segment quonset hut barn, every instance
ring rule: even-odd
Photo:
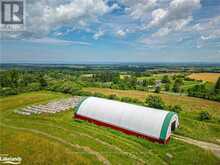
[[[106,99],[94,97],[88,97],[81,102],[78,106],[75,115],[75,119],[86,120],[95,124],[112,128],[123,132],[130,135],[133,135],[144,138],[161,143],[165,144],[169,142],[170,138],[171,132],[177,128],[179,124],[177,113],[145,107],[131,104]]]

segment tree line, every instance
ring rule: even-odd
[[[183,90],[184,81],[193,81],[183,74],[175,75],[171,76],[165,75],[159,79],[155,79],[153,75],[147,72],[141,73],[129,72],[121,77],[120,72],[118,71],[78,71],[60,70],[35,70],[28,69],[30,70],[4,70],[0,71],[0,95],[3,96],[12,95],[24,92],[43,90],[47,90],[66,93],[82,95],[86,93],[81,90],[84,87],[100,87],[116,89],[127,90],[139,90],[146,91],[150,90],[160,94],[162,86],[164,91],[170,92],[181,93],[185,92],[190,96],[208,99],[213,100],[220,101],[220,77],[213,88],[215,89],[209,89],[205,83],[201,83],[193,86],[186,91]],[[138,77],[144,75],[148,79],[138,79]]]

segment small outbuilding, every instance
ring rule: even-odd
[[[147,107],[111,100],[101,98],[93,97],[88,97],[79,103],[76,109],[75,118],[82,120],[86,120],[95,124],[112,128],[123,132],[130,135],[133,135],[144,138],[161,143],[165,144],[169,142],[171,134],[171,132],[177,128],[179,124],[178,117],[176,113]]]

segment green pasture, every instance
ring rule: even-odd
[[[195,146],[187,144],[177,140],[171,139],[170,144],[164,145],[153,143],[143,139],[126,135],[117,131],[112,130],[108,128],[100,127],[84,121],[78,121],[73,119],[74,109],[68,111],[55,114],[46,114],[27,116],[19,115],[14,112],[15,109],[25,106],[33,104],[45,103],[51,100],[64,98],[69,96],[64,94],[41,91],[42,92],[37,92],[27,93],[15,96],[6,97],[0,99],[0,114],[1,118],[0,123],[1,134],[0,139],[1,143],[0,152],[2,154],[9,154],[12,156],[20,156],[22,159],[22,164],[107,164],[148,164],[152,165],[165,164],[173,164],[184,165],[188,164],[211,165],[219,164],[220,160],[208,151],[203,150]],[[182,116],[184,117],[181,124],[186,133],[191,132],[185,128],[185,123],[192,121],[191,120],[187,121],[187,116]],[[216,123],[209,123],[217,125],[215,131],[219,131],[219,127]],[[191,125],[195,125],[199,123],[191,123]]]

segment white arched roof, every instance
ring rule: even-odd
[[[176,120],[176,128],[178,125],[178,117],[175,113],[141,106],[106,99],[94,97],[88,97],[81,102],[77,109],[76,115],[80,116],[100,122],[106,123],[106,124],[119,127],[126,130],[132,131],[141,135],[147,136],[159,140],[166,141],[169,137],[171,133],[171,122]]]

